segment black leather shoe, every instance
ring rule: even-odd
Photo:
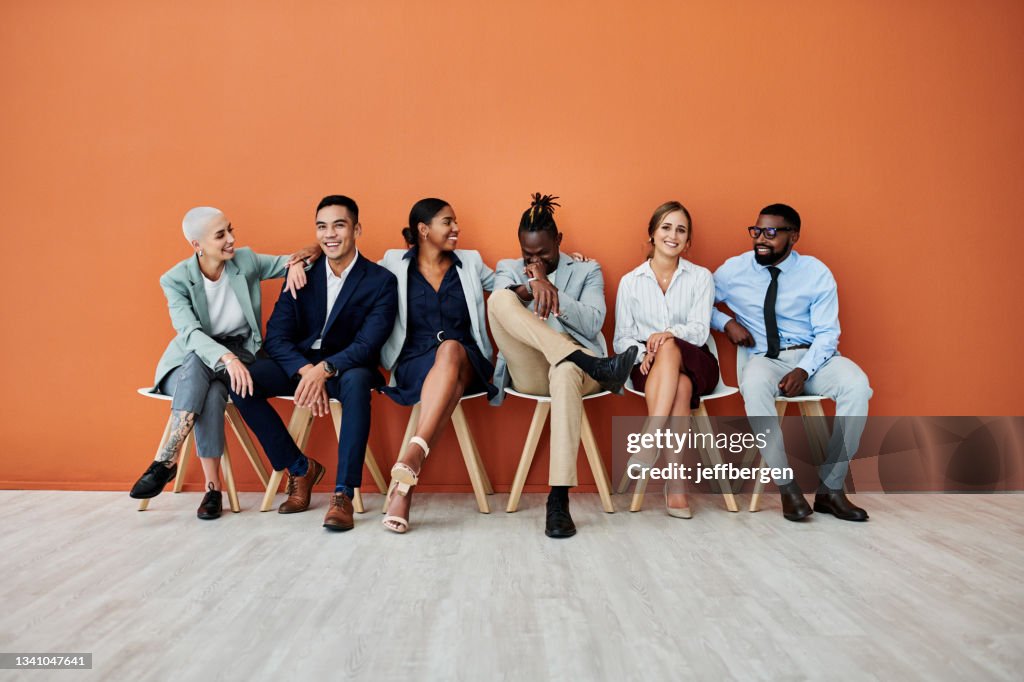
[[[853,504],[846,496],[844,490],[830,491],[816,494],[813,508],[815,512],[828,513],[842,520],[853,521],[865,521],[869,518],[867,512]]]
[[[779,487],[782,501],[783,514],[786,519],[792,521],[799,521],[812,514],[812,508],[807,502],[796,483],[792,482]]]
[[[197,511],[197,518],[205,520],[212,520],[220,517],[222,513],[222,492],[213,489],[213,483],[209,483],[207,491]]]
[[[601,358],[597,359],[593,368],[588,374],[601,385],[602,389],[615,393],[620,393],[634,366],[638,352],[637,346],[632,346],[624,352],[610,358]]]
[[[153,461],[146,471],[133,486],[129,494],[132,499],[147,499],[152,498],[160,494],[167,483],[174,478],[177,472],[177,465],[175,464],[168,468],[163,462]]]
[[[571,537],[576,534],[576,528],[569,512],[569,505],[567,500],[549,499],[547,505],[547,511],[545,533],[546,536],[552,538],[566,538]]]

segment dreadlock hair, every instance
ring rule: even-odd
[[[542,195],[538,192],[533,194],[530,208],[523,212],[518,229],[522,232],[548,232],[554,236],[558,235],[558,229],[553,217],[555,207],[560,207],[560,204],[555,202],[559,197],[550,195]]]

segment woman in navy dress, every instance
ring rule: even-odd
[[[392,372],[392,382],[384,391],[396,402],[403,405],[422,404],[415,434],[391,471],[392,483],[388,492],[386,528],[399,533],[407,531],[411,493],[430,449],[463,396],[486,391],[490,399],[498,392],[489,381],[494,369],[490,359],[493,352],[486,334],[483,293],[493,287],[493,271],[484,264],[478,252],[455,249],[460,232],[453,208],[441,199],[422,199],[410,211],[409,225],[402,233],[410,249],[389,251],[380,263],[395,274],[399,281],[399,313],[394,332],[382,350],[383,365]]]

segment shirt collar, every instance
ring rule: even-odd
[[[650,278],[657,282],[657,278],[653,270],[652,259],[648,259],[645,263],[646,267],[643,267],[640,272],[640,275]],[[692,265],[684,258],[680,257],[678,261],[677,267],[673,275],[673,280],[678,273],[690,270]]]
[[[335,276],[333,270],[328,263],[326,269],[328,281],[335,280],[344,280],[352,270],[360,255],[357,247],[354,256],[347,267],[344,269],[340,275]]]

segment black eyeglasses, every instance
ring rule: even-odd
[[[755,226],[747,227],[749,233],[752,238],[759,238],[763,232],[767,239],[774,239],[778,232],[786,232],[797,231],[793,228],[787,227],[766,227],[764,228]]]

